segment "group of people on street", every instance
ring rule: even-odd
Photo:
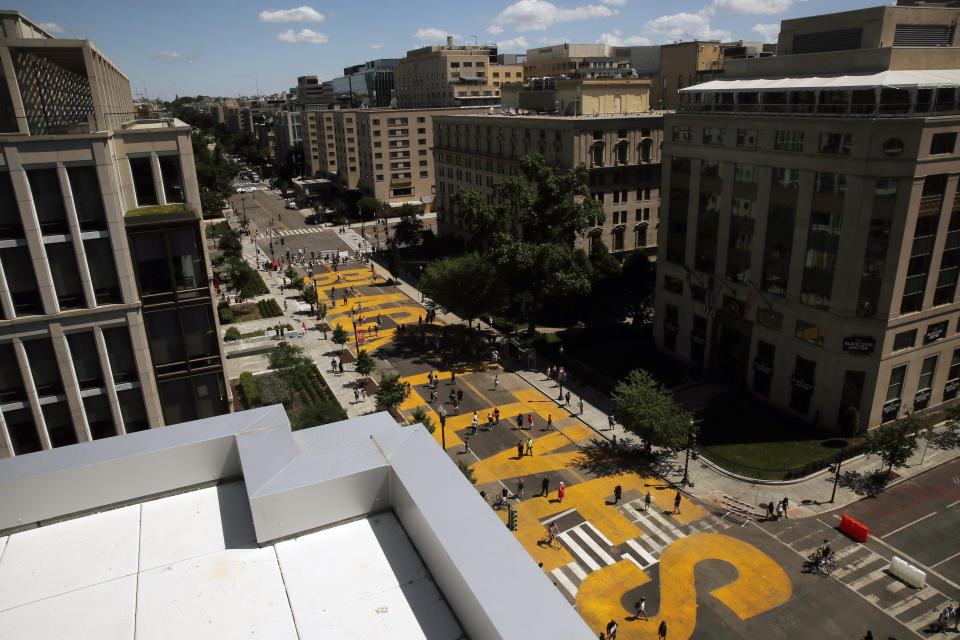
[[[783,499],[775,504],[774,501],[770,501],[766,506],[767,514],[767,520],[771,520],[778,521],[781,517],[788,518],[788,511],[789,501],[787,497],[784,497]]]

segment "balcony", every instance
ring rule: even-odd
[[[127,226],[152,225],[156,224],[198,220],[202,217],[199,206],[181,203],[142,207],[129,210],[125,213],[124,221]]]

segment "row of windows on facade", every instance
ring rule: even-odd
[[[829,309],[842,227],[841,201],[814,203],[811,211],[804,257],[801,302],[825,310]],[[939,174],[925,178],[924,198],[914,231],[906,282],[900,306],[901,314],[921,310],[931,269],[947,175]],[[867,234],[857,306],[857,315],[870,316],[876,313],[881,285],[886,267],[897,182],[896,178],[878,178],[875,183],[875,200]],[[760,290],[783,296],[789,284],[789,271],[797,214],[796,195],[789,205],[781,196],[768,209]],[[725,277],[744,284],[751,282],[750,268],[754,246],[757,203],[753,197],[733,197],[730,208],[730,226]],[[700,191],[693,267],[699,271],[715,273],[721,207],[719,194]],[[955,206],[950,219],[933,294],[932,306],[953,303],[960,270],[960,207]],[[667,220],[666,260],[685,265],[689,190],[679,186],[671,186]],[[815,172],[814,191],[825,195],[842,196],[846,193],[846,177],[840,174]],[[799,184],[799,171],[773,167],[772,183],[775,188],[797,192]],[[748,184],[757,182],[758,168],[754,165],[735,164],[735,181]],[[704,177],[722,177],[720,163],[704,161],[701,166]],[[674,158],[674,174],[689,170],[689,158]]]

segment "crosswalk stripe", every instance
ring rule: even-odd
[[[645,569],[636,558],[632,555],[628,553],[624,553],[621,557],[622,559],[626,559],[634,563],[640,570]]]
[[[551,574],[556,580],[572,597],[576,596],[578,589],[563,572],[561,567],[551,571]]]
[[[851,582],[846,583],[849,588],[855,591],[859,591],[860,588],[866,585],[871,584],[886,577],[882,574],[878,576],[875,572],[871,572]]]
[[[890,616],[895,617],[901,613],[927,600],[938,592],[927,584],[923,589],[918,592],[913,593],[910,597],[887,610],[887,612]]]
[[[626,542],[628,546],[642,558],[646,562],[648,566],[657,562],[657,559],[649,553],[636,541],[632,539],[628,539]]]
[[[584,580],[587,576],[587,574],[577,562],[572,562],[565,566],[580,580]]]
[[[574,541],[570,533],[562,533],[559,537],[561,538],[575,557],[593,571],[599,570],[602,567]]]
[[[580,528],[573,530],[581,540],[607,565],[613,564],[616,560],[612,557],[584,531]]]
[[[662,532],[659,527],[653,524],[652,520],[658,517],[654,514],[652,518],[648,516],[642,520],[641,528],[645,530],[649,534],[658,538],[664,543],[660,546],[666,546],[682,536],[678,535],[675,536]],[[652,512],[646,512],[649,514]]]
[[[583,524],[587,526],[591,530],[594,535],[598,537],[609,547],[614,546],[612,542],[604,536],[602,532],[597,529],[593,524],[586,520]]]

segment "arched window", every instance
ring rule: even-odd
[[[612,251],[620,251],[624,250],[624,229],[622,226],[614,229],[613,232],[613,244]]]
[[[602,142],[597,142],[591,148],[591,166],[599,167],[604,165],[604,146]]]
[[[652,143],[652,139],[645,139],[641,141],[639,148],[640,150],[640,162],[651,162]]]
[[[617,144],[615,152],[616,154],[616,161],[618,165],[626,165],[628,161],[628,143],[624,141]]]

